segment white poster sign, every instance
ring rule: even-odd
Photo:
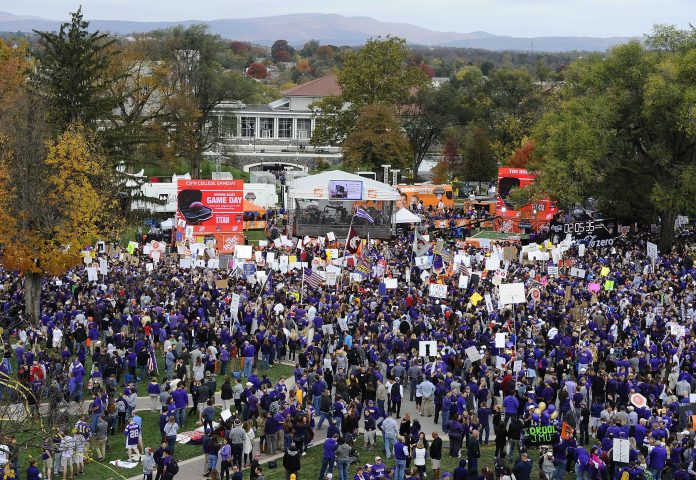
[[[429,284],[429,296],[435,298],[446,298],[447,294],[447,286],[442,284]]]
[[[94,282],[98,281],[98,279],[97,268],[95,267],[89,267],[85,270],[87,270],[88,277],[88,281],[92,282],[93,280]]]
[[[628,439],[614,438],[613,441],[613,449],[612,447],[613,456],[612,460],[616,462],[629,464],[630,458],[630,440]]]
[[[252,247],[251,245],[235,245],[235,256],[240,259],[251,259],[253,254]]]
[[[473,346],[466,348],[465,352],[468,358],[473,362],[479,361],[482,357],[477,347]]]
[[[653,259],[656,259],[658,255],[658,249],[657,245],[651,242],[647,242],[647,256]]]
[[[506,340],[506,334],[504,333],[496,333],[495,338],[495,347],[498,348],[505,348]]]
[[[419,341],[419,356],[424,357],[437,356],[437,341]]]
[[[585,278],[586,274],[586,270],[584,269],[580,269],[575,267],[571,267],[570,274],[570,275],[574,277]]]
[[[524,286],[524,283],[510,283],[506,284],[501,284],[499,287],[499,291],[500,303],[504,305],[526,303],[526,298]]]

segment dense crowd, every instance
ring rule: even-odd
[[[561,480],[568,471],[583,479],[696,478],[691,394],[696,392],[695,283],[691,231],[686,229],[670,252],[663,252],[653,261],[645,254],[649,233],[631,232],[603,248],[568,246],[552,275],[546,262],[522,259],[520,243],[502,243],[481,249],[447,240],[443,250],[432,240],[427,264],[415,265],[413,237],[365,244],[358,260],[341,269],[335,286],[308,275],[301,262],[318,274],[331,262],[326,252],[337,245],[306,238],[261,248],[251,262],[269,275],[244,277],[243,270],[182,268],[174,257],[166,256],[150,271],[146,256],[136,253],[139,263],[116,249],[108,257],[108,273],[89,283],[84,267],[44,282],[40,325],[22,323],[23,286],[20,277],[3,271],[0,287],[0,304],[9,335],[0,372],[18,379],[36,395],[30,413],[40,415],[38,401],[85,402],[87,411],[75,428],[45,439],[42,462],[28,466],[27,477],[80,474],[88,448],[96,460],[105,458],[105,448],[124,441],[129,460],[141,460],[145,479],[168,480],[177,473],[176,438],[187,426],[200,425],[206,477],[239,480],[243,468],[249,465],[253,479],[264,476],[260,455],[283,454],[282,463],[289,476],[302,477],[301,460],[318,433],[327,431],[319,480],[336,467],[340,480],[394,480],[454,477],[528,480],[534,467],[546,480]],[[160,412],[161,445],[143,445],[142,418],[137,414],[138,386],[151,411]],[[539,296],[513,306],[498,304],[498,284],[523,282],[527,291],[539,289]],[[18,456],[9,433],[0,433],[0,466],[12,465],[19,478]],[[279,361],[295,364],[293,377],[272,383],[266,375]],[[530,427],[555,427],[552,440],[536,446],[529,436]],[[358,461],[356,443],[361,434],[363,446],[385,452],[366,464]],[[614,458],[614,439],[628,439],[628,455],[621,463]],[[482,445],[495,445],[494,464],[480,465]],[[461,459],[453,472],[441,471],[442,455]],[[444,296],[430,297],[432,283],[448,287]],[[486,259],[500,255],[497,271],[486,271]],[[437,428],[425,432],[420,423],[431,416]],[[422,342],[436,342],[435,350],[422,355]],[[541,452],[536,466],[529,457],[531,449]],[[512,248],[513,254],[505,260],[501,248]],[[571,268],[584,271],[584,277],[570,275]],[[396,279],[396,288],[387,288],[387,279]],[[217,402],[230,417],[221,418]],[[239,295],[238,312],[230,307]],[[13,395],[4,387],[3,398]]]

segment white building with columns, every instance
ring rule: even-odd
[[[337,83],[336,76],[332,74],[311,81],[282,92],[283,97],[268,104],[249,105],[238,102],[221,102],[211,113],[211,121],[216,122],[220,129],[222,139],[230,143],[240,145],[253,145],[255,151],[266,146],[286,146],[298,147],[309,143],[316,124],[309,106],[327,96],[340,94],[340,88]]]

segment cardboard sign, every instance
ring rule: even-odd
[[[466,289],[468,285],[469,277],[464,275],[460,275],[459,278],[458,284],[458,288],[462,289]]]
[[[628,439],[614,438],[612,451],[613,453],[612,460],[616,462],[628,464],[630,460],[630,440]]]
[[[216,280],[215,285],[216,289],[220,290],[224,290],[228,288],[228,280],[226,279],[219,279],[221,280]]]
[[[89,267],[87,268],[88,280],[90,282],[94,282],[98,281],[97,267]]]
[[[429,296],[435,298],[447,298],[447,286],[440,284],[429,284]]]
[[[437,355],[437,341],[419,341],[419,357],[429,357]]]
[[[488,313],[492,313],[494,309],[493,308],[492,299],[490,294],[488,293],[487,292],[484,296],[485,301]]]
[[[523,436],[526,446],[531,446],[550,445],[558,441],[559,433],[556,427],[557,426],[550,425],[546,426],[532,426],[523,428]]]
[[[647,256],[654,260],[658,257],[658,249],[657,245],[651,242],[647,242]]]
[[[549,266],[547,269],[548,276],[557,277],[559,276],[559,271],[558,267],[553,266]]]
[[[397,289],[398,287],[398,280],[395,278],[385,278],[384,281],[386,289]]]
[[[605,277],[610,273],[610,271],[609,267],[602,267],[601,271],[600,272],[600,276]]]
[[[251,245],[235,245],[235,256],[240,259],[249,260],[252,258],[253,251]]]
[[[586,274],[586,270],[577,268],[573,266],[570,270],[570,275],[574,277],[583,278],[585,278]]]
[[[465,352],[468,358],[473,362],[479,361],[482,357],[477,347],[473,346],[466,348]]]
[[[496,333],[495,338],[495,347],[498,348],[505,348],[506,340],[506,334],[504,333]]]
[[[524,283],[515,283],[501,284],[499,287],[500,304],[505,305],[526,303],[526,299]]]

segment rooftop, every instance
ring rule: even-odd
[[[337,78],[335,74],[331,74],[326,76],[310,81],[282,92],[283,95],[289,97],[324,97],[332,95],[338,95],[342,92],[337,82]]]

